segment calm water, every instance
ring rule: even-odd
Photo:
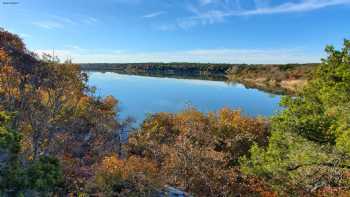
[[[120,102],[121,113],[119,117],[124,118],[130,116],[136,119],[139,124],[148,113],[163,112],[178,112],[189,106],[193,106],[203,112],[214,111],[224,107],[237,108],[241,109],[246,114],[252,116],[256,116],[260,115],[267,116],[271,115],[279,109],[278,104],[280,96],[275,95],[254,89],[248,89],[240,84],[231,84],[221,81],[198,80],[150,77],[120,74],[109,72],[104,73],[100,72],[89,72],[89,85],[97,87],[96,94],[103,97],[111,95],[117,98]]]

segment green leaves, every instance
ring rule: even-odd
[[[282,99],[281,105],[286,109],[272,118],[272,133],[267,149],[261,148],[256,145],[250,150],[251,154],[250,158],[245,157],[241,159],[242,170],[246,173],[258,176],[270,183],[274,188],[282,193],[297,192],[295,191],[310,193],[326,187],[342,187],[350,190],[350,178],[345,174],[350,173],[350,106],[350,60],[349,62],[350,41],[345,40],[343,50],[337,51],[333,46],[327,46],[326,51],[328,54],[328,58],[323,60],[309,84],[295,97],[286,97]]]
[[[20,161],[21,139],[21,135],[16,131],[10,129],[6,126],[10,123],[10,116],[4,112],[0,112],[0,194],[4,193],[12,195],[19,195],[21,191],[31,190],[47,192],[53,191],[62,183],[63,177],[58,160],[50,157],[42,157],[37,161],[30,161],[26,164]]]
[[[33,161],[33,162],[29,167],[27,171],[28,181],[28,187],[33,189],[37,191],[53,191],[59,186],[63,183],[63,174],[60,167],[58,160],[54,158],[50,157],[42,157],[37,161]]]

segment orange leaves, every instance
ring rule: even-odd
[[[3,64],[3,65],[8,62],[9,58],[8,54],[6,52],[3,48],[0,48],[0,65]]]
[[[179,113],[174,114],[168,113],[159,113],[151,116],[142,124],[141,131],[131,136],[128,144],[129,154],[138,156],[154,160],[159,165],[159,173],[164,181],[174,186],[179,187],[199,196],[228,196],[246,191],[252,193],[260,193],[266,190],[254,190],[248,182],[242,183],[236,180],[239,175],[238,164],[239,157],[249,153],[249,149],[254,141],[266,141],[268,134],[268,124],[266,120],[246,117],[242,116],[240,111],[225,108],[215,113],[204,114],[192,108]],[[274,194],[266,192],[266,196]]]
[[[4,96],[5,98],[13,100],[13,99],[18,97],[19,95],[19,89],[18,89],[21,77],[20,73],[18,73],[12,66],[8,66],[6,65],[1,68],[0,69],[0,94],[2,91],[5,95]]]
[[[117,101],[113,96],[108,96],[104,98],[103,101],[103,102],[106,106],[107,107],[111,108],[115,107],[118,103],[118,99]]]
[[[138,173],[140,173],[146,175],[155,176],[158,171],[158,170],[154,162],[151,161],[146,159],[133,156],[125,160],[118,159],[118,157],[114,155],[113,156],[109,156],[104,158],[101,164],[98,168],[99,170],[105,173],[114,174],[119,174],[125,179]]]
[[[95,180],[89,184],[94,192],[103,193],[103,196],[150,196],[145,194],[149,192],[154,192],[155,184],[159,184],[157,180],[159,171],[156,166],[152,161],[145,159],[131,156],[127,159],[123,160],[119,159],[116,155],[111,155],[103,159],[101,163],[96,166],[96,173]],[[135,195],[131,195],[132,192]]]
[[[14,67],[7,65],[6,65],[1,68],[0,69],[0,78],[1,80],[8,79],[12,79],[17,81],[19,80],[18,77],[22,76],[18,73]]]
[[[10,112],[15,112],[15,120],[13,125],[23,136],[21,143],[23,149],[21,157],[24,163],[28,160],[37,160],[42,155],[49,155],[58,158],[64,163],[63,167],[68,187],[68,190],[81,190],[91,178],[95,176],[95,172],[92,168],[106,156],[119,150],[119,140],[117,136],[120,124],[116,120],[116,108],[119,102],[110,96],[103,100],[94,96],[90,88],[86,86],[87,75],[81,72],[78,65],[74,65],[68,62],[59,65],[58,61],[40,59],[28,51],[19,37],[0,28],[0,108]],[[142,162],[130,160],[133,167]],[[127,171],[139,170],[144,166],[139,166]],[[116,166],[129,165],[126,163],[116,163]]]
[[[100,170],[105,171],[111,173],[115,173],[119,171],[122,171],[124,166],[125,166],[125,162],[124,161],[119,159],[115,156],[111,156],[109,157],[105,157],[102,162],[100,166],[99,165]]]
[[[320,189],[316,192],[315,196],[320,197],[339,196],[337,197],[346,197],[350,196],[350,192],[349,188],[332,187],[327,186],[329,187],[324,187]]]
[[[232,133],[231,135],[243,134],[244,133],[256,135],[261,135],[261,131],[262,132],[266,131],[266,127],[268,126],[267,121],[249,117],[243,116],[242,116],[240,111],[238,110],[233,110],[226,108],[222,108],[217,114],[215,118],[216,118],[215,125],[218,129],[223,128],[229,129]]]

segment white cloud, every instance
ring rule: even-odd
[[[54,20],[58,22],[72,25],[76,25],[77,23],[70,18],[61,16],[53,15],[48,16],[50,17]]]
[[[167,12],[161,11],[157,11],[159,12],[155,12],[144,15],[143,18],[152,18],[157,17],[166,13]]]
[[[98,19],[94,17],[86,16],[88,17],[85,17],[82,21],[87,24],[93,24],[98,22]]]
[[[174,24],[175,28],[186,29],[199,25],[205,25],[217,23],[222,22],[227,18],[237,16],[247,16],[266,15],[288,13],[306,12],[320,9],[332,6],[350,5],[350,0],[302,0],[298,2],[288,2],[273,6],[272,7],[269,0],[254,0],[255,5],[255,9],[242,9],[241,5],[240,0],[199,0],[197,4],[189,6],[188,9],[193,15],[191,16],[177,19]]]
[[[46,20],[48,21],[41,21],[33,22],[32,24],[38,27],[40,27],[46,29],[56,29],[63,28],[64,26],[64,24],[56,21],[52,21]]]
[[[79,17],[79,19],[74,20],[74,19],[62,16],[52,15],[48,15],[47,18],[47,20],[37,21],[33,22],[32,24],[38,27],[46,29],[60,29],[64,28],[68,26],[74,26],[81,25],[85,24],[90,25],[95,23],[99,21],[95,18],[90,16],[84,16],[78,15]]]
[[[332,6],[350,4],[350,0],[304,0],[300,3],[285,3],[278,6],[261,8],[258,8],[254,10],[237,11],[232,11],[224,14],[228,16],[251,15],[273,14],[281,13],[302,12],[310,11]]]
[[[202,6],[204,6],[212,3],[216,0],[199,0],[199,4]]]
[[[83,49],[76,46],[72,46],[59,50],[55,50],[55,54],[62,60],[70,58],[77,63],[124,63],[131,62],[129,63],[142,62],[194,62],[227,63],[240,63],[257,64],[280,63],[302,63],[319,62],[321,55],[311,55],[300,49],[203,49],[183,51],[167,52],[152,52],[144,53],[140,52],[114,51],[103,51]],[[52,54],[52,49],[48,50],[33,50],[39,54],[45,53]]]

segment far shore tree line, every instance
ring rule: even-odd
[[[241,83],[248,87],[257,88],[270,92],[280,94],[295,94],[300,86],[305,85],[307,81],[311,79],[313,73],[319,64],[315,63],[303,64],[220,64],[198,63],[127,63],[123,64],[109,63],[98,63],[80,64],[80,68],[85,71],[116,72],[122,74],[132,74],[157,77],[161,76],[198,79],[210,80],[227,81],[231,83]]]

